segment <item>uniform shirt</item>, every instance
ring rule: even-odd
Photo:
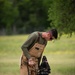
[[[22,46],[23,47],[21,47],[23,51],[25,56],[29,59],[31,56],[28,51],[32,48],[34,44],[38,42],[39,43],[46,46],[47,45],[47,41],[43,38],[42,37],[42,32],[34,32],[30,34],[28,38]]]

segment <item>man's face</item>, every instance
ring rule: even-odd
[[[48,41],[51,41],[55,38],[51,35],[53,34],[50,34],[48,31],[45,35],[45,39]]]

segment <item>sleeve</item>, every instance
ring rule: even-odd
[[[24,53],[24,54],[28,59],[32,57],[31,56],[28,51],[28,47],[39,37],[34,33],[30,34],[30,35],[23,45],[22,46],[21,48]]]

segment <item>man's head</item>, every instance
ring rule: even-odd
[[[58,35],[58,33],[56,29],[52,29],[49,31],[50,35],[56,39],[57,39]],[[49,38],[52,39],[51,37]]]
[[[46,32],[43,33],[43,37],[48,41],[50,41],[54,39],[57,39],[58,35],[58,33],[56,29],[51,29],[50,31]]]

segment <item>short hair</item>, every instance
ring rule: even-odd
[[[53,35],[56,40],[58,37],[58,33],[57,29],[50,29],[52,30],[48,31],[52,33],[52,37]]]

